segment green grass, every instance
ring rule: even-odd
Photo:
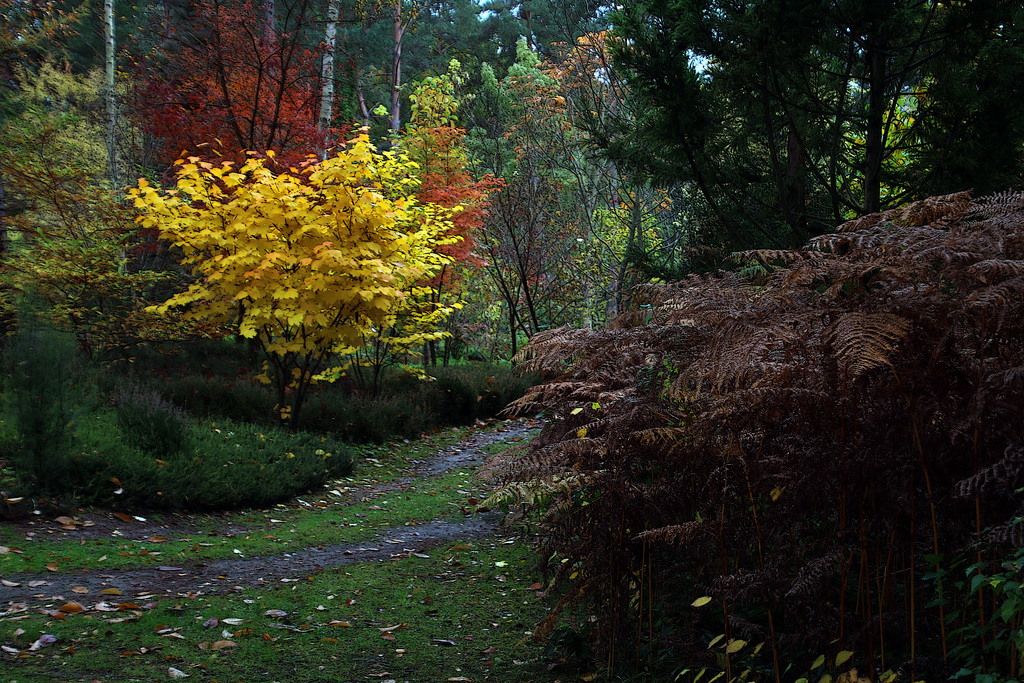
[[[44,633],[58,637],[54,646],[7,659],[4,680],[170,680],[169,666],[204,681],[430,681],[460,680],[518,682],[555,680],[542,656],[542,647],[529,640],[530,626],[545,616],[545,607],[530,587],[537,579],[528,545],[520,540],[494,538],[486,541],[454,543],[432,549],[422,557],[353,565],[311,576],[299,582],[221,596],[158,598],[149,609],[110,613],[97,612],[69,615],[64,620],[29,612],[22,620],[0,620],[0,641],[23,650]],[[233,625],[203,626],[210,618],[243,620]],[[236,643],[218,651],[210,649],[221,639]],[[286,615],[267,615],[267,610],[282,610]]]

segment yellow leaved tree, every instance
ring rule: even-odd
[[[189,288],[153,309],[163,313],[179,309],[188,317],[233,323],[242,336],[256,340],[267,358],[261,380],[275,384],[281,421],[295,428],[300,408],[312,381],[337,377],[341,368],[328,366],[331,358],[349,357],[367,333],[387,325],[411,309],[420,315],[444,318],[445,309],[421,310],[415,302],[419,284],[435,276],[450,259],[436,249],[449,241],[451,209],[416,201],[414,165],[403,157],[377,151],[363,133],[333,157],[300,170],[272,170],[273,152],[266,152],[270,162],[253,156],[238,169],[230,161],[213,164],[194,157],[179,161],[176,188],[161,192],[143,179],[130,193],[142,214],[139,221],[181,249],[184,263],[191,266],[197,278]],[[421,341],[440,336],[436,326],[423,328]]]

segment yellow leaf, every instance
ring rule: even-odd
[[[732,639],[727,645],[725,650],[726,654],[732,654],[737,652],[743,648],[748,642],[743,640],[737,639]]]
[[[846,662],[853,656],[854,652],[845,650],[838,653],[835,659],[834,667],[838,668]]]
[[[701,607],[711,602],[712,598],[709,596],[703,596],[698,598],[691,603],[691,606],[696,607]]]

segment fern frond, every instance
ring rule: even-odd
[[[971,498],[976,496],[1000,492],[1008,492],[1014,490],[1019,484],[1024,472],[1024,446],[1014,445],[1006,448],[1003,458],[988,467],[980,470],[974,475],[956,483],[953,487],[953,495],[959,498]]]
[[[845,367],[852,378],[856,377],[876,367],[883,365],[890,365],[889,356],[898,342],[906,337],[911,327],[910,321],[899,316],[884,313],[876,314],[855,313],[846,313],[836,322],[831,337],[831,342],[834,346],[834,355],[841,367]]]
[[[701,522],[692,521],[680,524],[662,527],[642,532],[634,538],[639,541],[662,541],[668,543],[677,545],[691,542],[698,534],[705,530],[705,525]]]
[[[557,495],[568,495],[587,486],[593,475],[570,471],[541,479],[513,482],[501,487],[494,492],[479,505],[483,508],[490,508],[507,504],[526,504],[532,506],[543,506],[553,497]]]

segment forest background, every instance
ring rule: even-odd
[[[47,223],[46,238],[78,238],[90,223],[120,221],[123,232],[133,219],[118,208],[124,188],[140,177],[169,182],[171,165],[181,154],[244,159],[243,151],[275,152],[281,169],[340,147],[363,126],[381,148],[401,149],[420,165],[421,199],[475,207],[456,221],[461,243],[447,247],[455,261],[444,269],[441,299],[464,303],[445,323],[452,339],[489,358],[509,357],[536,332],[566,324],[588,327],[613,318],[633,284],[717,269],[733,249],[794,247],[850,218],[929,196],[967,189],[983,195],[1019,180],[1024,114],[1014,104],[1020,97],[1019,9],[1005,2],[951,3],[630,3],[619,8],[595,2],[359,2],[170,2],[154,5],[3,2],[4,148],[0,200],[5,245]],[[168,267],[161,248],[134,249],[136,277]],[[85,193],[74,220],[52,215]],[[23,267],[26,277],[46,277],[47,265]],[[72,325],[89,325],[81,311],[68,315]],[[99,203],[94,188],[106,188],[109,196]]]
[[[356,394],[377,395],[394,365],[421,376],[455,361],[523,359],[556,380],[531,391],[517,405],[553,419],[542,438],[494,465],[502,488],[491,503],[520,502],[540,511],[544,553],[565,593],[538,635],[576,608],[585,615],[561,636],[611,669],[625,657],[637,669],[666,670],[712,642],[722,675],[785,679],[858,675],[842,669],[856,650],[874,678],[1016,680],[1024,647],[1020,565],[1022,239],[1018,187],[1024,167],[1024,10],[1015,2],[633,0],[615,5],[571,1],[350,3],[291,0],[80,4],[0,0],[3,137],[0,141],[0,205],[7,326],[54,325],[91,357],[113,366],[205,340],[235,339],[236,377],[272,384],[273,398],[254,412],[294,431],[304,404],[310,425],[335,424],[339,414],[312,387],[332,379]],[[123,391],[116,400],[123,430],[166,415],[155,444],[188,430],[162,398]],[[465,416],[509,398],[488,375],[456,401],[453,380],[438,395],[442,412]],[[37,455],[36,482],[62,479],[46,458],[57,450],[44,425],[22,425],[21,444]],[[150,476],[165,486],[172,479],[159,452]],[[14,395],[33,381],[14,372]]]

